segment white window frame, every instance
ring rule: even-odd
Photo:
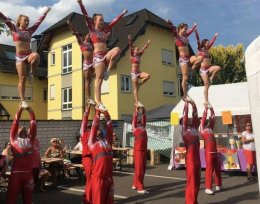
[[[55,84],[51,84],[53,85],[50,85],[50,100],[55,100],[56,95]]]
[[[132,88],[131,81],[131,76],[127,75],[121,75],[120,79],[121,87],[121,92],[123,92],[130,93]],[[129,81],[128,86],[127,88],[127,80]]]
[[[72,44],[68,44],[68,45],[62,47],[62,74],[67,74],[72,72]],[[67,59],[66,61],[67,65],[65,67],[64,63],[64,59],[66,55]],[[70,60],[70,55],[71,57],[71,64],[69,64]],[[63,49],[67,48],[66,49],[66,50]]]
[[[174,52],[170,50],[165,49],[161,49],[161,52],[162,64],[168,66],[174,66],[174,58],[173,56]]]
[[[101,87],[101,94],[105,94],[109,93],[109,80],[103,80]]]
[[[55,65],[55,52],[53,52],[55,51],[51,52],[51,61],[50,59],[51,65],[50,63],[51,66]]]
[[[175,96],[175,83],[171,81],[163,81],[163,94],[164,96],[168,96],[172,97]],[[170,87],[172,84],[172,90],[173,88],[172,92],[170,91],[171,87]]]
[[[66,87],[68,88],[63,88],[62,91],[62,110],[71,110],[72,108],[72,87]],[[70,98],[70,90],[71,92],[71,101]],[[66,96],[67,96],[65,100],[64,96],[65,98],[65,94],[66,92]]]

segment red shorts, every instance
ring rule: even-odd
[[[246,158],[248,166],[249,165],[255,165],[256,163],[256,152],[255,151],[247,150],[244,149],[244,154]]]

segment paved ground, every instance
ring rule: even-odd
[[[122,172],[114,171],[115,193],[115,203],[120,204],[130,203],[143,204],[184,204],[185,202],[184,196],[185,178],[185,170],[167,171],[167,164],[160,164],[162,165],[148,166],[147,170],[147,174],[145,178],[145,185],[150,194],[146,195],[138,195],[135,191],[131,190],[131,186],[133,169],[128,170],[128,168],[124,167]],[[226,188],[226,190],[212,195],[206,195],[204,192],[204,171],[202,171],[202,177],[201,186],[198,198],[199,204],[259,204],[260,202],[258,187],[258,182],[247,182],[245,174],[234,173],[230,175],[226,173],[222,173],[223,180],[223,184]],[[81,197],[84,187],[84,178],[80,181],[76,178],[72,178],[72,179],[64,181],[58,189],[54,189],[48,188],[46,193],[34,193],[34,204],[81,204]],[[6,193],[0,193],[0,203],[4,204]],[[20,198],[19,204],[22,203]]]

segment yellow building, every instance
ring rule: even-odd
[[[111,73],[108,81],[103,81],[102,88],[102,101],[108,109],[111,115],[112,119],[122,119],[126,116],[131,115],[134,109],[134,103],[130,72],[131,66],[129,59],[128,34],[132,36],[135,45],[142,47],[150,38],[151,44],[142,56],[141,70],[150,73],[151,78],[145,85],[141,87],[139,94],[140,101],[144,104],[147,110],[153,109],[166,104],[176,104],[180,98],[179,89],[179,81],[177,77],[178,69],[176,65],[176,47],[170,30],[164,20],[147,10],[143,9],[127,16],[120,20],[113,29],[111,34],[111,38],[108,43],[109,48],[116,47],[120,47],[121,51],[116,68]],[[48,51],[48,119],[81,119],[84,108],[84,98],[82,67],[82,57],[80,49],[74,36],[69,29],[66,23],[68,19],[74,24],[78,32],[85,35],[88,31],[83,16],[76,13],[72,13],[43,32],[43,38],[40,47]],[[93,88],[92,82],[92,97],[94,97]]]
[[[15,114],[17,111],[19,106],[20,100],[19,98],[17,85],[18,83],[18,76],[16,71],[15,58],[15,47],[8,45],[0,44],[0,120],[5,120],[8,118],[13,119]],[[47,118],[47,68],[42,67],[44,62],[42,60],[39,67],[36,72],[33,85],[26,82],[26,88],[25,95],[26,99],[35,112],[36,118],[42,120],[46,120]],[[29,119],[29,114],[26,113],[22,115],[21,119]]]

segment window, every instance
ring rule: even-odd
[[[131,77],[129,76],[122,75],[121,78],[121,91],[124,92],[131,92]]]
[[[19,94],[18,93],[17,86],[11,86],[5,85],[1,85],[0,88],[0,99],[5,100],[20,100]],[[32,101],[33,93],[33,88],[31,87],[26,87],[25,98],[26,101]]]
[[[176,95],[174,93],[175,88],[174,90],[174,82],[164,81],[163,82],[163,94],[166,96],[172,96]]]
[[[66,88],[62,89],[62,110],[68,110],[72,109],[72,88],[70,87],[68,88]]]
[[[66,74],[71,72],[72,70],[72,45],[70,44],[71,45],[67,45],[62,48],[63,50],[63,61],[62,74]]]
[[[55,90],[55,85],[50,85],[50,100],[54,100],[56,95]]]
[[[162,64],[166,65],[173,66],[173,51],[162,49],[161,55],[162,57]]]
[[[103,80],[101,87],[101,94],[109,93],[109,80],[105,80],[107,81]]]
[[[48,100],[48,91],[49,90],[45,89],[43,91],[43,100],[46,101]]]
[[[55,65],[55,52],[52,52],[51,55],[51,65]]]

